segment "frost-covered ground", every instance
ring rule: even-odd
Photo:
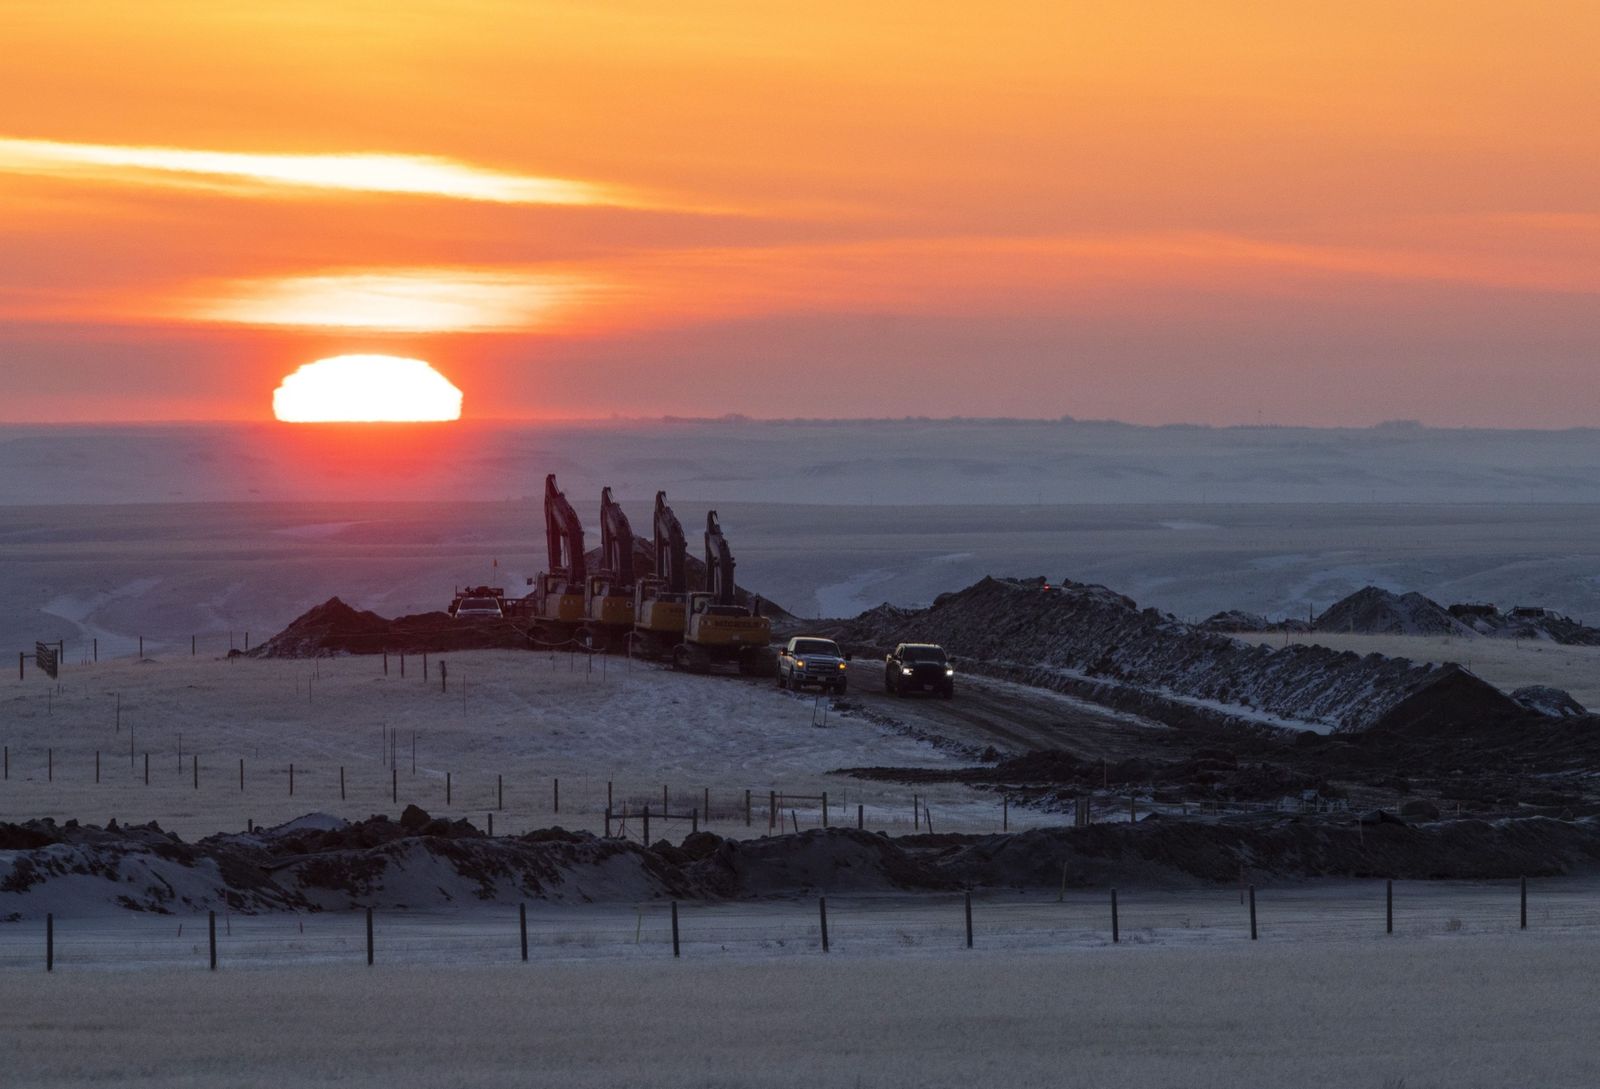
[[[1263,941],[1248,941],[1236,898],[1211,894],[1212,910],[1231,910],[1229,930],[1204,936],[1204,919],[1145,929],[1132,899],[1122,945],[1086,939],[1017,946],[992,929],[1004,911],[1057,912],[1071,925],[1104,927],[1103,905],[976,906],[976,949],[962,949],[958,903],[937,905],[947,922],[936,931],[931,914],[890,906],[878,941],[864,942],[847,903],[830,912],[832,953],[816,947],[812,902],[716,920],[714,911],[684,913],[685,957],[674,962],[658,910],[632,946],[632,917],[612,917],[553,949],[536,920],[529,966],[518,962],[512,917],[484,921],[484,932],[411,959],[397,954],[395,923],[377,920],[378,966],[366,967],[359,918],[311,918],[304,938],[289,920],[276,920],[283,934],[222,937],[222,971],[206,972],[203,941],[170,939],[166,957],[130,956],[126,937],[59,930],[57,972],[45,976],[36,941],[31,965],[15,964],[8,944],[0,985],[0,1033],[7,1041],[7,1085],[53,1086],[110,1080],[132,1085],[436,1084],[602,1086],[1231,1086],[1580,1087],[1600,1082],[1600,1059],[1590,1042],[1599,936],[1545,926],[1536,910],[1527,933],[1451,913],[1442,901],[1425,927],[1408,918],[1393,938],[1381,934],[1381,902],[1367,885],[1360,932],[1347,925],[1285,933],[1287,912],[1312,918],[1318,908],[1262,898]],[[317,936],[317,928],[341,928],[340,942]],[[767,949],[744,929],[758,919]],[[1513,907],[1506,889],[1482,890]],[[139,971],[101,971],[106,961]],[[1466,901],[1471,890],[1441,890]]]
[[[56,691],[41,674],[0,682],[0,741],[8,750],[9,778],[0,782],[0,821],[38,817],[142,823],[151,819],[187,838],[289,820],[313,810],[355,819],[416,803],[435,815],[470,818],[482,828],[504,789],[504,808],[495,813],[497,832],[550,825],[602,831],[608,781],[615,809],[653,806],[652,837],[682,837],[710,789],[710,829],[726,835],[765,833],[770,791],[815,797],[827,791],[833,824],[854,823],[859,804],[868,828],[911,829],[912,789],[828,775],[834,768],[867,765],[946,767],[970,764],[970,757],[917,738],[918,710],[908,705],[902,727],[879,724],[831,706],[828,700],[779,692],[769,680],[682,675],[656,665],[599,657],[481,651],[446,656],[449,691],[441,691],[437,656],[423,679],[421,658],[390,656],[388,676],[378,655],[308,661],[168,657],[68,666]],[[1001,817],[998,798],[953,783],[920,791],[942,830],[997,830]],[[784,821],[814,828],[822,818],[818,800],[785,803]],[[752,826],[745,826],[744,791],[753,791]],[[675,820],[660,822],[663,785]],[[1048,818],[1018,813],[1013,828]],[[144,754],[150,753],[150,785],[144,783]],[[339,793],[339,767],[345,768],[345,799]],[[101,782],[95,783],[95,752],[100,752]],[[392,730],[395,768],[385,753]],[[239,760],[245,761],[245,789],[239,787]]]

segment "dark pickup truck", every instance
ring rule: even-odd
[[[932,644],[901,643],[885,659],[884,687],[887,693],[900,696],[912,691],[931,690],[946,698],[952,698],[954,693],[954,661],[948,657],[940,646]]]

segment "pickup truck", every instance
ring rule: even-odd
[[[815,684],[825,691],[844,693],[847,688],[847,663],[852,659],[832,639],[800,636],[791,639],[779,653],[776,678],[778,687],[798,690],[808,684]]]
[[[910,691],[931,690],[948,699],[954,695],[954,660],[948,657],[942,647],[933,644],[901,643],[885,658],[884,688],[887,693],[901,697]]]

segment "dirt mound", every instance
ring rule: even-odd
[[[49,841],[0,860],[0,920],[135,911],[178,914],[225,907],[237,912],[341,910],[371,906],[392,910],[436,910],[484,902],[634,902],[656,898],[729,899],[899,891],[947,891],[963,887],[1060,888],[1064,872],[1071,885],[1151,885],[1235,881],[1242,875],[1294,879],[1319,876],[1483,879],[1590,872],[1600,868],[1600,819],[1462,820],[1414,824],[1383,813],[1337,821],[1278,817],[1215,822],[1160,820],[998,835],[927,835],[898,837],[838,828],[736,842],[705,833],[651,847],[556,828],[492,839],[466,825],[415,814],[404,824],[382,817],[331,827],[286,826],[250,834],[217,835],[189,845],[151,825],[140,828],[58,826],[48,821],[0,826],[0,836],[9,842],[26,833]]]
[[[442,611],[387,619],[371,611],[357,610],[336,597],[312,608],[271,639],[248,652],[251,657],[294,658],[355,654],[442,652],[473,649],[517,648],[527,646],[525,634],[510,620],[491,618],[457,619]]]
[[[1374,586],[1368,586],[1334,604],[1314,621],[1313,630],[1323,632],[1385,634],[1471,636],[1474,631],[1442,606],[1421,594],[1413,592],[1398,595]]]
[[[1358,732],[1389,724],[1422,728],[1523,716],[1528,712],[1504,694],[1456,665],[1439,666],[1299,644],[1282,647],[1249,645],[1180,621],[1101,587],[1068,582],[1054,588],[1042,580],[986,579],[923,610],[902,614],[876,612],[831,627],[830,633],[861,653],[878,653],[900,641],[937,641],[961,660],[962,668],[1065,692],[1180,726],[1221,723],[1244,728],[1292,728],[1323,732]]]
[[[1542,715],[1558,718],[1578,717],[1588,714],[1587,710],[1565,690],[1550,686],[1534,685],[1519,688],[1510,693],[1512,699],[1521,705]]]

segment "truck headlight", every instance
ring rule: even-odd
[[[797,659],[794,664],[796,668],[804,668],[806,664],[803,659]]]
[[[953,667],[947,667],[945,671],[946,676],[953,676],[954,671]]]
[[[902,667],[901,673],[905,676],[911,676],[914,671],[911,667]]]
[[[847,667],[846,663],[842,662],[838,662],[837,668],[844,671]]]

